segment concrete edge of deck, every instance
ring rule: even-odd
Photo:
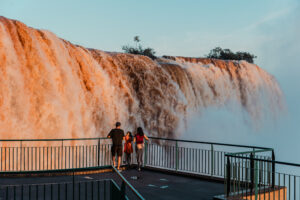
[[[112,166],[104,166],[106,167],[90,168],[75,169],[59,170],[47,171],[43,171],[37,172],[39,171],[27,172],[6,172],[0,173],[0,177],[36,177],[55,176],[67,176],[78,175],[91,174],[100,173],[111,172],[114,170],[110,167]]]
[[[287,199],[287,187],[281,186],[276,186],[275,188],[271,188],[263,189],[259,190],[257,195],[258,197],[258,199],[270,199],[274,200],[281,199]],[[255,194],[251,193],[249,192],[251,191],[244,191],[237,193],[234,195],[227,197],[226,194],[215,196],[214,196],[213,200],[225,200],[236,199],[240,196],[242,199],[249,200],[255,199]]]

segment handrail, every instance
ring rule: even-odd
[[[219,143],[215,142],[199,141],[190,140],[174,139],[167,138],[153,137],[148,137],[152,139],[171,141],[180,142],[196,143],[203,144],[218,145],[236,147],[250,148],[263,149],[270,149],[272,148],[256,146],[245,145],[241,145],[226,143]],[[64,141],[89,140],[110,139],[106,137],[96,137],[94,138],[70,138],[52,139],[0,139],[0,142],[10,142],[37,141]]]
[[[225,156],[230,157],[245,159],[250,160],[260,161],[272,163],[278,164],[291,166],[300,167],[300,164],[295,163],[285,162],[273,160],[262,159],[253,157],[254,158],[244,157],[246,156],[231,155],[225,154]]]
[[[226,153],[225,155],[232,156],[240,154],[256,153],[266,152],[271,151],[271,152],[275,150],[272,148],[270,148],[268,149],[255,150],[251,151],[239,152],[230,153]]]
[[[237,147],[249,148],[266,149],[270,149],[272,148],[265,147],[253,146],[245,145],[241,145],[225,143],[210,142],[202,141],[187,140],[177,139],[164,138],[154,137],[150,137],[148,138],[154,139],[170,141],[179,142],[197,143],[203,144],[218,145],[226,146]]]
[[[53,139],[0,139],[0,142],[13,142],[34,141],[73,141],[80,140],[78,141],[83,140],[94,140],[105,139],[109,139],[111,138],[103,137],[98,137],[94,138],[69,138]]]
[[[281,168],[285,171],[281,172],[276,172],[275,168],[277,165],[281,165],[285,167],[300,167],[300,164],[296,163],[287,162],[279,161],[275,160],[274,150],[272,150],[272,155],[271,159],[267,159],[263,157],[255,157],[253,152],[249,152],[251,156],[243,154],[227,153],[225,155],[227,161],[226,166],[226,177],[225,185],[226,190],[225,192],[227,197],[232,196],[237,198],[241,195],[247,196],[247,190],[249,189],[251,195],[255,195],[255,199],[261,198],[261,192],[267,193],[270,192],[270,188],[274,193],[274,197],[276,190],[280,196],[280,188],[285,188],[285,191],[283,191],[284,199],[291,199],[292,196],[296,200],[296,194],[300,191],[296,190],[298,182],[296,181],[300,176],[298,175],[293,175],[286,172],[288,170],[285,168]],[[243,173],[249,171],[251,176],[245,177]],[[239,188],[240,184],[244,184],[245,187]],[[287,185],[285,180],[287,175],[288,179]],[[281,182],[281,176],[284,179]],[[267,198],[264,195],[263,199]],[[244,163],[250,163],[248,164],[242,164]],[[266,180],[265,177],[269,177]]]
[[[247,148],[266,149],[270,149],[272,148],[256,146],[246,145],[241,145],[226,143],[209,142],[205,141],[184,140],[180,139],[161,138],[159,137],[149,137],[149,138],[158,140],[162,140],[178,142],[182,142],[193,143],[203,144],[218,145],[225,146],[238,147]],[[15,142],[34,141],[64,141],[89,140],[110,139],[106,137],[96,137],[94,138],[70,138],[52,139],[0,139],[0,142]]]
[[[145,200],[143,196],[131,185],[119,171],[113,166],[112,167],[113,169],[118,175],[122,180],[132,191],[140,200]]]

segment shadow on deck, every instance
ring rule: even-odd
[[[212,200],[214,196],[219,195],[224,193],[224,184],[217,181],[207,180],[195,177],[191,177],[144,169],[140,172],[135,169],[123,170],[122,174],[145,199],[164,199],[168,200],[185,199],[193,199]],[[71,176],[49,176],[47,177],[0,177],[0,185],[30,184],[59,183],[72,181],[73,177]],[[75,180],[76,182],[97,180],[112,179],[119,185],[121,185],[121,181],[116,173],[112,172],[106,172],[104,173],[100,173],[81,175],[76,175]]]
[[[214,196],[219,195],[224,193],[224,184],[219,182],[191,177],[181,176],[182,175],[166,174],[166,173],[149,170],[144,170],[140,172],[134,169],[122,171],[122,175],[147,199],[164,199],[168,200],[183,199],[195,199],[212,200]],[[113,177],[117,180],[116,173],[104,173],[97,175],[88,175],[94,178],[94,176],[99,177],[106,178]]]

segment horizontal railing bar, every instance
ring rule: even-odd
[[[175,139],[165,138],[153,137],[149,137],[149,138],[158,140],[162,140],[178,142],[196,143],[203,144],[217,145],[224,146],[239,147],[248,148],[267,149],[271,149],[271,148],[255,146],[243,145],[232,144],[226,143],[218,143],[214,142],[198,141],[189,140]],[[110,139],[106,137],[97,137],[95,138],[70,138],[52,139],[0,139],[0,142],[13,142],[30,141],[64,141],[89,140]]]
[[[254,158],[251,158],[243,156],[231,155],[225,154],[226,157],[230,157],[239,158],[250,160],[261,161],[272,163],[284,165],[294,166],[296,167],[300,167],[300,164],[287,162],[277,161],[262,159],[252,157]]]
[[[88,170],[93,170],[108,169],[112,167],[110,165],[106,165],[104,166],[97,166],[91,167],[75,168],[57,169],[44,170],[28,171],[0,171],[0,177],[1,175],[14,174],[25,174],[29,173],[33,174],[44,173],[59,173],[70,172],[74,172]]]
[[[139,199],[144,200],[144,197],[130,184],[118,170],[113,166],[112,167],[113,169],[119,176],[124,182],[135,194]]]
[[[270,148],[269,149],[255,150],[249,151],[241,152],[227,153],[227,155],[232,155],[243,154],[251,153],[255,153],[266,152],[275,150],[271,148]]]
[[[196,143],[203,144],[217,145],[224,146],[238,147],[249,148],[266,149],[271,149],[271,148],[255,146],[243,145],[232,144],[226,143],[218,143],[214,142],[198,141],[189,140],[173,139],[165,138],[153,137],[148,137],[152,139],[162,140],[178,142]]]
[[[22,184],[15,184],[3,185],[3,187],[12,187],[16,186],[14,187],[29,186],[41,186],[46,185],[61,184],[61,185],[66,184],[73,184],[73,182],[69,181],[67,182],[56,182],[44,183],[40,183],[28,184],[30,183]],[[76,181],[76,183],[86,183],[95,182],[110,181],[114,179],[110,179],[106,178],[107,179],[102,179],[90,180],[80,181]],[[1,188],[1,184],[0,186]]]
[[[96,138],[69,138],[53,139],[0,139],[0,142],[13,142],[34,141],[66,141],[83,140],[94,140],[105,139],[109,139],[111,138],[103,137],[100,137]]]

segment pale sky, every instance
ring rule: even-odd
[[[112,1],[92,0],[53,0],[49,1],[41,0],[0,0],[0,15],[10,18],[19,20],[32,27],[49,30],[61,37],[74,43],[88,47],[111,51],[121,51],[121,46],[125,44],[132,44],[134,35],[139,35],[144,45],[154,48],[158,55],[204,56],[211,49],[218,46],[236,51],[240,50],[251,51],[260,58],[264,55],[258,49],[262,43],[270,39],[269,26],[276,26],[299,10],[299,0],[208,0],[204,1],[198,0],[154,0],[150,1],[132,0],[116,0]]]

